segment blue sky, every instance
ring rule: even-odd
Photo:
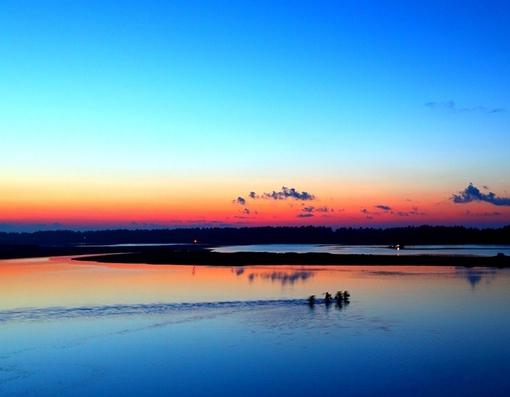
[[[29,190],[38,182],[77,178],[169,178],[184,174],[199,186],[206,177],[227,181],[242,191],[266,180],[277,186],[288,184],[327,191],[327,186],[385,183],[385,191],[396,190],[401,197],[408,196],[408,189],[457,192],[469,183],[486,184],[503,195],[509,192],[508,174],[510,170],[510,61],[510,5],[505,2],[488,2],[272,1],[125,1],[2,1],[0,8],[0,137],[2,144],[1,168]],[[0,189],[9,185],[0,179]]]

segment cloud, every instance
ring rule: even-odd
[[[427,215],[426,212],[420,211],[417,207],[413,207],[411,210],[407,211],[392,211],[391,213],[396,215],[399,216],[414,216]]]
[[[476,187],[471,183],[465,188],[465,189],[457,194],[453,194],[451,197],[452,201],[457,204],[463,204],[477,201],[478,202],[486,202],[498,206],[510,206],[510,197],[498,197],[495,193],[491,192],[487,193],[483,193]]]
[[[379,216],[389,214],[402,217],[413,216],[420,216],[427,215],[426,212],[420,211],[417,207],[413,207],[407,211],[401,210],[397,210],[392,207],[385,205],[374,205],[374,208],[380,209],[382,211],[371,211],[366,208],[361,209],[360,212],[364,214],[367,219],[373,219],[373,216]]]
[[[312,213],[301,213],[297,214],[298,219],[299,218],[303,218],[314,217],[314,214]]]
[[[315,200],[315,196],[309,192],[303,191],[301,192],[294,188],[284,186],[278,191],[267,192],[260,195],[253,191],[249,192],[248,197],[255,200],[258,199],[265,199],[282,200],[291,199],[303,201],[308,201]]]
[[[246,199],[244,199],[244,198],[240,196],[238,197],[234,200],[233,199],[233,203],[237,204],[242,205],[244,206],[246,203]]]
[[[256,211],[252,211],[249,209],[245,207],[240,212],[241,215],[235,215],[234,218],[237,219],[253,219],[252,213],[253,214],[257,215],[259,213]]]
[[[445,110],[454,113],[472,113],[474,112],[490,114],[506,112],[506,109],[502,108],[492,108],[483,106],[465,107],[460,107],[452,100],[447,101],[433,101],[425,103],[425,106],[431,109],[436,110]]]
[[[465,213],[466,216],[481,217],[494,217],[504,215],[500,212],[495,211],[491,212],[472,212],[468,210]]]
[[[301,208],[302,213],[297,216],[300,217],[305,217],[313,215],[315,213],[321,213],[323,217],[327,217],[328,215],[327,214],[335,212],[335,210],[325,206],[321,207],[307,206],[303,206],[305,207]],[[311,214],[309,215],[306,214]]]
[[[273,191],[270,193],[264,193],[263,198],[269,199],[280,200],[284,200],[289,198],[297,200],[307,201],[314,200],[315,196],[305,191],[300,192],[294,188],[289,188],[284,185],[280,191]]]
[[[370,211],[366,208],[364,208],[359,211],[364,214],[366,218],[370,220],[373,219],[373,214],[378,215],[378,213],[374,213]]]

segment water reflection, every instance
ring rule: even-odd
[[[416,295],[426,294],[431,282],[442,286],[441,294],[463,287],[458,283],[468,281],[469,290],[480,286],[482,280],[493,283],[503,276],[502,282],[507,282],[509,269],[464,268],[431,266],[283,266],[207,267],[203,266],[110,264],[73,261],[67,257],[0,261],[0,310],[24,307],[95,306],[114,304],[138,304],[160,302],[205,302],[295,298],[304,299],[313,294],[319,296],[326,291],[350,290],[357,299],[380,299],[404,288],[408,289]]]
[[[245,268],[243,267],[236,267],[232,268],[233,273],[234,272],[236,276],[240,276],[244,274],[245,270]]]
[[[268,396],[297,395],[508,396],[510,391],[510,345],[507,341],[510,330],[510,270],[470,269],[450,267],[290,266],[206,267],[76,263],[65,257],[0,262],[0,359],[0,396],[35,395],[39,397],[126,395],[157,397],[172,394],[183,396]],[[326,290],[334,293],[339,290],[352,292],[351,303],[309,306],[305,298],[313,294],[322,298]]]
[[[281,306],[286,308],[305,305],[307,300],[301,299],[282,299],[278,300],[236,301],[208,302],[184,303],[166,303],[144,304],[117,305],[66,307],[25,308],[6,310],[0,310],[0,324],[15,321],[40,321],[57,320],[79,318],[94,318],[114,316],[131,316],[155,314],[162,315],[185,313],[196,311],[229,310],[237,311],[252,308],[260,309],[267,308],[273,308]]]
[[[346,308],[350,305],[350,301],[348,300],[346,301],[342,301],[344,302],[339,301],[335,301],[334,307],[338,310],[342,310]]]
[[[493,268],[473,268],[457,267],[456,269],[457,273],[464,276],[469,283],[473,289],[484,279],[489,283],[496,277],[497,273],[497,269]]]
[[[213,251],[226,253],[239,252],[261,252],[284,253],[288,252],[301,253],[321,253],[344,254],[397,255],[455,255],[496,256],[499,252],[510,256],[510,245],[422,245],[416,246],[408,245],[404,249],[398,250],[392,249],[385,245],[339,245],[317,244],[255,244],[251,245],[221,246],[214,248]]]
[[[459,267],[461,266],[453,268],[455,269],[453,274],[445,273],[444,269],[448,267],[436,267],[436,271],[430,269],[424,272],[420,272],[419,270],[413,271],[405,270],[407,271],[389,270],[378,269],[376,270],[368,270],[364,271],[365,274],[369,274],[374,276],[387,277],[395,277],[399,278],[410,277],[435,277],[439,278],[450,277],[461,277],[467,280],[469,285],[474,289],[484,278],[488,284],[495,278],[499,270],[495,268]]]
[[[260,279],[266,281],[275,282],[279,282],[283,286],[288,284],[292,285],[299,281],[304,282],[315,275],[312,271],[300,271],[288,272],[274,271],[269,273],[264,272],[260,273],[249,273],[248,278],[251,282],[256,279]]]

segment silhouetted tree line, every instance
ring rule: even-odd
[[[142,230],[67,231],[45,231],[30,233],[0,233],[0,244],[8,245],[16,244],[57,245],[96,244],[142,243],[191,243],[195,240],[203,244],[241,244],[286,243],[365,244],[510,244],[510,225],[499,228],[490,228],[482,229],[457,226],[430,226],[383,228],[344,228],[334,229],[327,227],[256,227],[234,228],[197,228]]]

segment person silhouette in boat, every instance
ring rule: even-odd
[[[315,295],[311,295],[308,299],[308,302],[309,306],[314,306],[316,301]]]
[[[333,299],[331,294],[328,292],[326,292],[325,295],[324,303],[327,305],[330,305],[331,304]]]
[[[343,295],[342,291],[337,291],[334,297],[335,300],[337,304],[341,306],[343,302]]]

